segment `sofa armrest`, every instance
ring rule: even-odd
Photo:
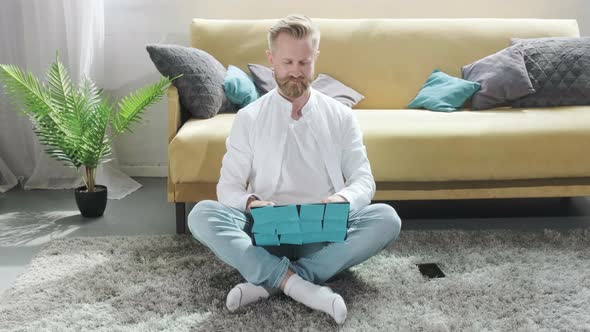
[[[170,86],[167,92],[168,100],[168,143],[170,143],[175,136],[179,129],[182,124],[181,119],[181,115],[179,97],[178,91],[176,87]]]
[[[179,97],[177,88],[171,85],[167,91],[168,103],[168,145],[173,140],[182,124]],[[169,172],[171,168],[168,168],[167,193],[167,198],[168,202],[176,202],[175,193],[175,184],[171,180]],[[177,232],[180,224],[184,225],[184,222],[178,220],[179,214],[179,210],[177,205]],[[168,153],[168,165],[170,162],[170,156]]]

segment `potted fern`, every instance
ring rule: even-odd
[[[109,102],[103,95],[101,90],[89,79],[84,80],[77,86],[73,85],[67,70],[56,55],[55,61],[51,64],[47,74],[47,81],[43,83],[32,74],[13,65],[0,65],[0,82],[4,83],[6,93],[16,104],[20,104],[23,113],[31,117],[34,124],[34,130],[49,156],[78,171],[85,185],[75,189],[76,204],[84,217],[97,217],[103,215],[107,200],[107,187],[95,183],[95,173],[99,164],[110,161],[112,142],[117,135],[129,131],[131,126],[140,120],[145,109],[159,100],[165,93],[171,82],[170,78],[161,78],[159,82],[144,87],[130,94],[115,104]]]

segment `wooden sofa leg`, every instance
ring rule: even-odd
[[[183,203],[176,203],[176,233],[179,234],[185,234],[186,232],[186,203],[182,202]]]

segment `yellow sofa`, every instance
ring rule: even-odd
[[[315,72],[328,74],[363,94],[365,98],[355,108],[377,185],[376,200],[451,199],[527,197],[564,197],[590,195],[590,106],[518,109],[505,108],[481,111],[464,110],[450,113],[406,109],[406,105],[413,99],[430,73],[437,68],[453,76],[461,77],[461,67],[508,46],[511,37],[580,36],[576,20],[522,19],[314,19],[321,29],[320,54]],[[209,119],[191,119],[182,123],[177,89],[171,87],[168,94],[168,159],[169,163],[168,200],[177,204],[177,232],[185,232],[185,202],[197,202],[204,199],[216,199],[216,188],[227,136],[234,118],[234,114],[221,114]],[[275,20],[220,20],[194,19],[191,26],[191,45],[211,53],[224,65],[236,65],[246,72],[248,63],[265,64],[266,32]]]

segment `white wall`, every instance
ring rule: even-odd
[[[106,37],[105,46],[105,89],[118,98],[148,83],[154,82],[159,76],[145,49],[147,43],[169,43],[189,45],[189,24],[193,17],[211,18],[250,19],[283,17],[291,13],[301,13],[311,17],[342,18],[437,18],[495,17],[506,18],[557,18],[578,19],[581,35],[590,36],[590,0],[470,0],[419,0],[415,1],[399,0],[367,0],[363,1],[343,0],[312,1],[234,0],[148,0],[105,0]],[[134,176],[166,176],[167,154],[166,103],[163,101],[147,110],[142,123],[135,126],[132,134],[125,134],[116,141],[117,156],[124,171]]]

